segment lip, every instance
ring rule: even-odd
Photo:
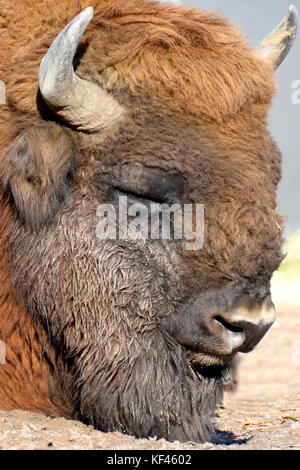
[[[227,366],[232,360],[235,354],[219,355],[214,353],[206,352],[196,352],[187,350],[187,357],[189,362],[193,365],[203,367],[209,367],[216,366],[216,367],[223,366]]]

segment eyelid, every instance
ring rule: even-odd
[[[166,202],[167,198],[165,193],[161,189],[156,187],[156,189],[154,185],[149,186],[141,185],[137,185],[134,181],[127,179],[113,179],[111,182],[111,186],[118,191],[123,192],[134,197],[152,200],[152,201],[157,202]]]
[[[112,185],[119,195],[126,195],[129,197],[135,198],[142,201],[148,200],[149,201],[160,204],[168,202],[167,201],[167,200],[163,198],[158,198],[148,193],[139,193],[139,192],[126,189],[118,187],[119,186]]]
[[[139,197],[159,202],[175,202],[183,196],[184,188],[184,181],[180,174],[168,174],[163,171],[145,167],[127,165],[119,169],[118,174],[111,178],[110,179],[110,185],[116,189]]]
[[[132,181],[126,179],[118,178],[113,178],[110,185],[116,189],[126,192],[130,192],[135,193],[138,195],[142,195],[146,192],[142,190],[144,189],[142,188],[138,188],[136,184]]]

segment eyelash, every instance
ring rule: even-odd
[[[125,194],[123,195],[128,195],[133,197],[137,199],[145,200],[145,199],[155,203],[159,203],[159,204],[167,202],[166,201],[166,200],[161,198],[161,199],[156,198],[149,194],[140,194],[131,190],[122,188],[122,189],[115,185],[112,185],[114,189],[115,189],[119,192]]]

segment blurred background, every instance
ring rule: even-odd
[[[278,197],[280,213],[287,216],[285,228],[286,243],[284,249],[288,256],[282,265],[279,272],[274,275],[272,285],[272,293],[275,304],[289,303],[300,306],[300,148],[300,99],[298,104],[293,103],[292,98],[295,91],[292,87],[294,82],[299,81],[298,90],[300,83],[300,0],[179,0],[175,0],[171,3],[208,10],[218,10],[222,15],[231,19],[234,25],[239,27],[243,31],[249,45],[255,47],[277,26],[286,14],[291,3],[295,5],[299,13],[299,27],[296,42],[291,52],[276,72],[276,76],[279,91],[274,101],[269,118],[269,129],[274,139],[277,143],[282,153],[283,161],[283,175],[278,192]]]
[[[292,103],[292,96],[295,90],[291,89],[293,82],[300,79],[300,25],[296,42],[291,52],[276,72],[276,78],[278,82],[279,92],[276,97],[269,118],[269,124],[270,132],[282,151],[283,157],[283,177],[278,192],[280,212],[288,216],[286,223],[286,233],[291,234],[300,228],[300,152],[299,148],[300,120],[300,103],[297,105]],[[174,0],[173,3],[181,4],[186,6],[200,8],[206,10],[218,10],[225,16],[231,19],[233,23],[243,31],[249,44],[254,47],[258,45],[262,39],[269,34],[285,15],[291,3],[295,4],[300,15],[300,0],[188,0]]]

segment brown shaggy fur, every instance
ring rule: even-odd
[[[143,0],[22,0],[3,0],[0,4],[0,78],[7,86],[7,104],[0,107],[0,171],[2,184],[0,245],[3,255],[0,266],[0,339],[7,344],[7,365],[0,365],[0,407],[6,409],[20,408],[52,414],[77,417],[104,430],[120,430],[140,436],[158,436],[173,439],[210,439],[212,431],[210,419],[221,394],[223,373],[228,363],[211,368],[202,355],[200,330],[195,346],[198,366],[196,373],[189,363],[189,354],[178,340],[177,316],[189,299],[200,299],[204,292],[214,292],[220,297],[232,285],[246,293],[263,286],[268,291],[270,277],[281,261],[281,219],[276,210],[276,189],[280,176],[280,153],[266,130],[266,119],[274,91],[273,70],[246,45],[240,32],[217,14]],[[182,202],[205,204],[205,247],[197,252],[183,251],[178,244],[108,242],[101,246],[95,242],[96,210],[100,202],[111,199],[110,176],[119,174],[125,164],[156,169],[170,175],[180,175],[185,189]],[[61,123],[47,108],[38,91],[38,70],[42,58],[58,33],[80,10],[89,5],[94,6],[95,15],[79,47],[75,61],[78,75],[99,84],[111,93],[127,110],[126,117],[103,135],[77,133]]]

